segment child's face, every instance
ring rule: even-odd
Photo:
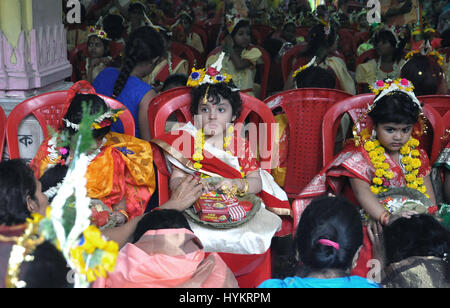
[[[393,46],[391,45],[389,41],[383,42],[385,41],[380,40],[377,44],[376,47],[376,51],[379,57],[380,56],[386,56],[391,55],[393,54],[395,50]]]
[[[205,104],[200,102],[197,109],[197,115],[201,117],[201,122],[203,131],[206,136],[213,136],[218,134],[222,134],[225,136],[227,125],[228,123],[232,123],[235,119],[235,116],[233,116],[233,110],[230,101],[220,96],[220,101],[216,104],[212,104],[214,103],[209,101]]]
[[[251,41],[251,32],[250,27],[241,27],[235,34],[233,38],[235,44],[239,47],[243,48],[247,48],[249,45]]]
[[[282,37],[288,41],[293,42],[295,42],[296,38],[296,28],[294,24],[290,24],[285,26],[282,33]]]
[[[104,56],[105,50],[104,45],[100,38],[96,37],[97,36],[93,36],[89,38],[88,43],[88,53],[90,58],[100,58]]]
[[[380,123],[374,127],[379,141],[386,151],[390,153],[394,153],[399,152],[402,146],[410,139],[412,132],[413,124],[384,123]]]

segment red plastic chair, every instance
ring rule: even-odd
[[[294,198],[310,181],[323,167],[322,157],[321,128],[323,117],[327,110],[341,100],[351,97],[352,95],[343,91],[332,89],[306,88],[290,90],[279,93],[268,98],[264,101],[271,110],[281,108],[288,117],[289,127],[289,137],[286,173],[284,189],[289,197]]]
[[[264,67],[260,70],[261,88],[260,97],[264,99],[266,97],[268,80],[269,78],[269,74],[271,65],[271,61],[269,53],[262,47],[257,45],[250,45],[250,47],[255,47],[259,49],[261,51],[264,64],[263,65]],[[211,56],[216,54],[222,50],[222,46],[219,46],[209,53],[207,59]]]
[[[301,36],[305,38],[306,41],[310,28],[308,27],[297,27],[296,30],[296,35],[297,37]]]
[[[8,116],[6,130],[6,137],[10,159],[20,158],[18,139],[17,133],[21,121],[29,115],[33,115],[39,123],[43,131],[44,138],[47,138],[49,134],[47,126],[49,126],[56,130],[58,129],[62,118],[68,107],[64,103],[68,91],[56,91],[39,95],[28,99],[17,105]],[[107,105],[114,109],[126,109],[118,118],[122,121],[124,128],[124,134],[135,136],[135,125],[133,117],[130,111],[121,103],[109,97],[97,94],[102,97]]]
[[[191,31],[198,34],[201,38],[204,48],[205,50],[208,42],[208,35],[206,31],[202,26],[197,24],[193,24],[191,28]]]
[[[286,82],[289,73],[291,72],[294,61],[301,51],[303,51],[306,46],[305,42],[300,44],[298,44],[291,48],[287,51],[285,53],[282,57],[281,61],[282,71],[284,82]]]
[[[271,26],[267,25],[259,24],[255,25],[252,25],[252,32],[253,30],[255,31],[259,34],[262,42],[264,42],[266,39],[274,30]]]
[[[375,59],[377,56],[376,49],[374,48],[372,49],[370,49],[363,53],[359,56],[357,57],[355,65],[355,68],[360,64],[364,63],[372,59]]]
[[[6,116],[4,111],[0,106],[0,162],[1,162],[3,154],[4,144],[5,144],[6,128]]]
[[[375,96],[372,94],[361,94],[341,101],[333,106],[326,112],[322,122],[323,162],[324,167],[331,162],[334,156],[334,146],[337,133],[337,128],[341,118],[345,112],[348,112],[355,123],[359,116],[363,114],[367,109],[368,104],[372,102]],[[442,119],[438,112],[433,107],[425,105],[423,108],[423,113],[430,123],[432,131],[432,137],[430,132],[418,139],[421,141],[421,147],[425,149],[432,163],[439,157],[441,141],[440,139],[444,132],[444,124]]]
[[[190,48],[186,45],[178,42],[172,41],[170,47],[170,51],[174,54],[183,59],[185,59],[188,61],[189,69],[188,74],[194,66],[196,62],[196,59],[194,54],[191,48]]]
[[[443,118],[443,123],[445,126],[446,131],[448,128],[450,131],[450,111],[449,111],[443,116],[442,120]]]
[[[425,102],[425,105],[429,105],[431,106],[438,111],[441,116],[445,115],[447,111],[450,111],[450,95],[426,95],[418,97],[419,101],[424,102]]]
[[[181,115],[178,117],[186,121],[192,121],[192,116],[190,112],[191,96],[190,94],[191,88],[187,87],[175,88],[164,92],[155,97],[149,105],[148,113],[149,123],[151,134],[155,138],[165,133],[165,127],[167,120],[172,113],[177,112]],[[236,276],[240,287],[255,287],[265,280],[271,278],[270,248],[266,253],[255,255],[244,255],[228,253],[220,253],[221,256]],[[243,123],[248,116],[254,113],[260,118],[262,123],[274,124],[275,120],[270,109],[266,107],[264,103],[253,97],[245,94],[241,94],[241,98],[243,103],[242,107],[241,116],[234,123]],[[159,202],[160,205],[168,201],[169,197],[169,180],[170,174],[168,171],[165,159],[161,149],[152,144],[153,154],[154,161],[157,167]],[[269,166],[266,170],[271,170],[272,150],[263,143],[259,149],[268,149],[269,157],[260,158],[261,165]],[[272,136],[268,134],[267,142],[270,146]]]

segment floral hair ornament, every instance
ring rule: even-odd
[[[369,104],[366,112],[361,115],[358,119],[353,126],[352,132],[354,138],[355,146],[359,146],[361,143],[361,137],[358,133],[358,128],[360,123],[362,119],[368,115],[375,107],[377,102],[383,97],[387,95],[390,95],[396,92],[401,92],[408,95],[412,100],[419,108],[422,112],[422,106],[421,104],[413,92],[414,88],[413,84],[409,80],[400,78],[395,80],[388,79],[384,81],[380,80],[369,86],[371,90],[376,96],[372,104]],[[421,130],[423,134],[424,129],[424,125]]]
[[[294,78],[301,72],[314,65],[315,67],[316,65],[316,61],[317,57],[315,56],[314,56],[309,63],[300,67],[295,71],[294,72],[292,76]]]
[[[93,36],[99,37],[100,39],[109,41],[112,39],[109,39],[107,34],[103,29],[103,17],[100,17],[95,26],[90,26],[89,28],[89,32],[88,37]]]
[[[41,219],[39,225],[39,231],[45,239],[53,243],[62,253],[70,266],[74,271],[74,281],[75,287],[89,287],[90,283],[101,277],[106,277],[108,272],[113,271],[119,250],[118,244],[113,241],[107,241],[102,235],[99,229],[91,224],[92,213],[90,207],[91,200],[87,195],[86,185],[87,181],[85,175],[90,162],[88,153],[92,147],[94,141],[91,130],[95,115],[91,115],[86,104],[83,104],[83,114],[79,130],[73,139],[70,146],[73,150],[73,158],[69,165],[68,171],[60,187],[51,204],[47,209],[46,216]]]
[[[228,33],[231,34],[236,26],[239,22],[246,19],[247,17],[247,12],[241,9],[242,10],[238,10],[236,9],[234,7],[230,13],[225,15],[226,26]]]
[[[437,63],[442,67],[444,64],[444,56],[439,53],[438,51],[434,50],[433,49],[431,44],[429,40],[426,40],[421,44],[419,48],[411,51],[405,56],[405,59],[409,61],[412,58],[416,55],[420,54],[425,56],[434,57]],[[419,72],[420,76],[423,72]]]
[[[211,84],[224,83],[228,84],[232,78],[232,76],[226,73],[221,72],[222,67],[222,63],[225,56],[225,52],[221,52],[216,62],[211,65],[207,70],[206,68],[198,69],[192,68],[192,71],[189,77],[186,85],[190,87],[197,87],[204,84]]]

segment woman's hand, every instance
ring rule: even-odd
[[[409,219],[414,215],[420,214],[419,213],[415,211],[410,210],[408,211],[403,211],[396,214],[395,215],[391,215],[389,220],[389,224],[390,224],[396,220],[403,217]]]
[[[180,185],[177,185],[174,190],[173,190],[169,201],[162,205],[161,208],[166,209],[175,209],[179,211],[183,211],[191,206],[203,193],[204,187],[203,183],[199,182],[196,178],[190,175],[188,175],[181,181]]]

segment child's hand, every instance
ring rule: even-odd
[[[122,213],[118,212],[113,212],[113,213],[110,218],[115,220],[117,224],[116,226],[122,225],[126,223],[127,221],[127,219]]]

